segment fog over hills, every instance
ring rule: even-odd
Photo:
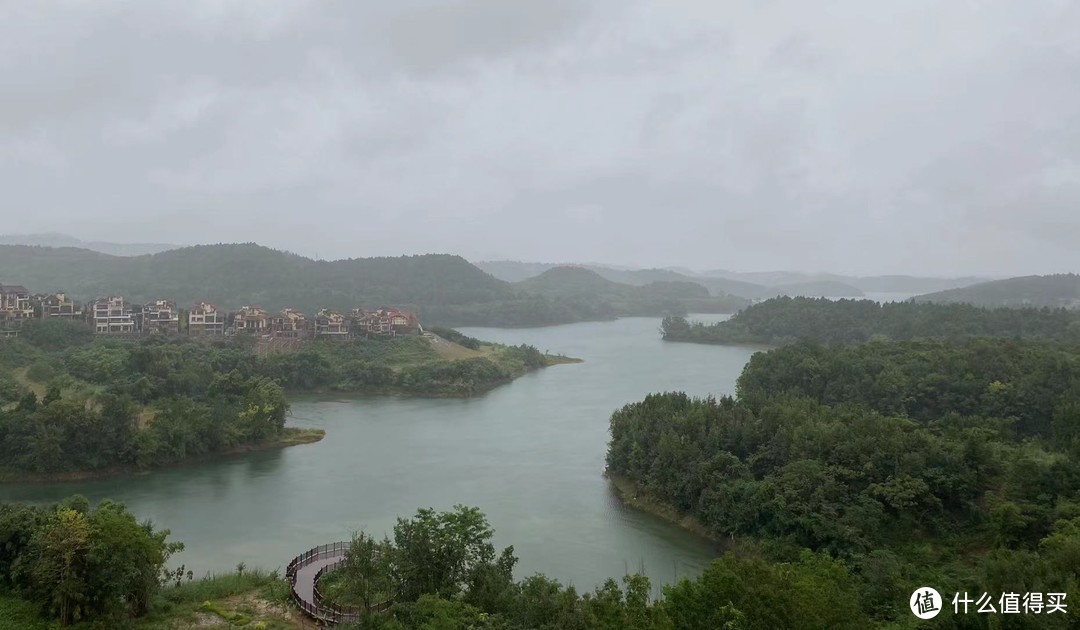
[[[953,303],[966,303],[988,307],[1019,307],[1026,306],[1059,308],[1057,307],[1076,308],[1080,307],[1080,275],[1070,273],[1039,276],[1029,276],[1010,278],[982,283],[967,287],[942,291],[919,296],[915,300],[922,302]]]
[[[760,272],[734,272],[723,270],[697,271],[685,268],[651,269],[625,269],[596,264],[581,264],[580,266],[594,271],[607,279],[628,284],[639,285],[662,280],[695,282],[707,288],[714,294],[727,294],[753,299],[765,299],[779,295],[843,297],[859,297],[867,293],[925,293],[972,285],[988,279],[975,277],[946,278],[893,275],[859,277],[835,274],[782,271]],[[532,277],[561,265],[554,263],[544,263],[509,261],[475,261],[476,266],[501,279],[513,282]]]
[[[180,245],[156,243],[121,243],[94,241],[85,241],[62,233],[41,233],[39,234],[20,234],[0,235],[0,245],[12,245],[80,248],[102,253],[118,256],[137,256],[158,253],[181,247]]]

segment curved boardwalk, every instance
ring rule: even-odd
[[[316,547],[293,559],[287,567],[286,576],[291,583],[293,600],[303,612],[316,621],[328,625],[343,623],[358,623],[364,616],[362,609],[355,607],[345,608],[322,602],[317,587],[318,580],[324,574],[340,566],[351,543],[347,542],[339,542]],[[393,604],[389,601],[369,608],[367,613],[375,613],[387,610]]]

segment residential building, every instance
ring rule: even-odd
[[[260,308],[249,306],[244,306],[233,316],[233,327],[236,331],[262,335],[270,332],[271,328],[271,318],[267,312]]]
[[[391,329],[395,335],[414,334],[419,334],[420,328],[418,317],[413,312],[404,310],[394,309],[389,309],[386,316],[389,318]]]
[[[34,310],[29,291],[24,286],[14,285],[0,285],[0,325],[7,327],[20,325],[25,320],[33,318]]]
[[[95,332],[99,334],[130,334],[136,332],[136,324],[132,310],[125,302],[122,296],[110,296],[112,297],[98,299],[92,303],[91,314],[95,328]]]
[[[63,292],[40,296],[38,300],[41,306],[41,319],[58,318],[72,320],[83,320],[85,314],[82,304],[72,299]]]
[[[420,326],[417,316],[413,312],[391,308],[382,308],[372,311],[366,311],[358,308],[353,311],[357,316],[360,327],[370,336],[394,336],[406,334],[419,334]]]
[[[275,338],[298,339],[303,338],[307,336],[307,319],[305,315],[290,308],[286,308],[277,315],[272,318],[271,325],[272,332]]]
[[[179,312],[174,303],[166,299],[160,299],[144,305],[141,310],[141,331],[150,334],[179,334]]]
[[[199,302],[190,310],[188,320],[188,334],[194,336],[220,336],[224,334],[225,328],[225,317],[214,305],[207,302]]]
[[[324,309],[319,312],[315,320],[315,337],[322,339],[347,339],[350,334],[350,320],[339,313],[328,309]]]

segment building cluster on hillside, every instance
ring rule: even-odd
[[[0,335],[15,335],[23,322],[35,319],[59,318],[75,321],[84,321],[101,335],[182,334],[203,337],[250,334],[263,338],[298,339],[349,339],[363,337],[387,337],[421,333],[422,329],[416,315],[410,311],[392,308],[367,309],[358,307],[345,314],[329,309],[320,310],[313,318],[289,308],[273,314],[254,306],[244,306],[230,313],[204,301],[196,303],[189,309],[179,309],[174,301],[162,299],[139,305],[132,305],[119,295],[102,298],[83,304],[62,293],[48,294],[31,294],[24,286],[0,285]]]

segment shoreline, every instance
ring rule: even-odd
[[[450,328],[456,330],[478,328],[487,328],[501,330],[516,330],[550,328],[554,327],[588,323],[609,323],[624,319],[662,319],[665,314],[624,314],[608,318],[590,319],[584,319],[569,321],[538,324],[507,325],[479,324],[474,323],[451,325],[435,324],[436,327]],[[743,309],[715,311],[696,311],[687,315],[734,315]]]
[[[625,505],[634,509],[656,516],[689,532],[699,537],[726,547],[731,542],[726,538],[715,533],[696,517],[682,512],[646,492],[642,491],[638,485],[630,479],[620,474],[605,469],[603,475],[607,479],[617,498]]]
[[[741,342],[719,341],[711,341],[691,339],[682,339],[661,337],[662,341],[673,343],[680,343],[719,346],[756,349],[760,351],[767,351],[780,348],[783,345],[769,344],[762,342]]]
[[[5,470],[0,472],[0,484],[19,483],[42,484],[98,480],[124,476],[134,476],[148,474],[161,470],[202,463],[207,461],[256,452],[278,449],[319,442],[325,437],[325,431],[321,429],[296,427],[286,427],[282,435],[273,440],[252,444],[243,444],[221,451],[207,453],[147,469],[131,468],[115,468],[47,473],[34,473]]]
[[[547,363],[543,366],[537,368],[527,369],[519,373],[514,373],[508,378],[486,383],[474,391],[470,392],[420,391],[410,390],[397,387],[384,387],[361,389],[345,389],[323,388],[301,389],[286,389],[286,395],[290,397],[329,396],[339,396],[351,398],[377,398],[381,397],[431,399],[465,399],[483,395],[501,386],[509,384],[521,377],[551,367],[559,365],[584,363],[584,359],[566,356],[544,355]]]

